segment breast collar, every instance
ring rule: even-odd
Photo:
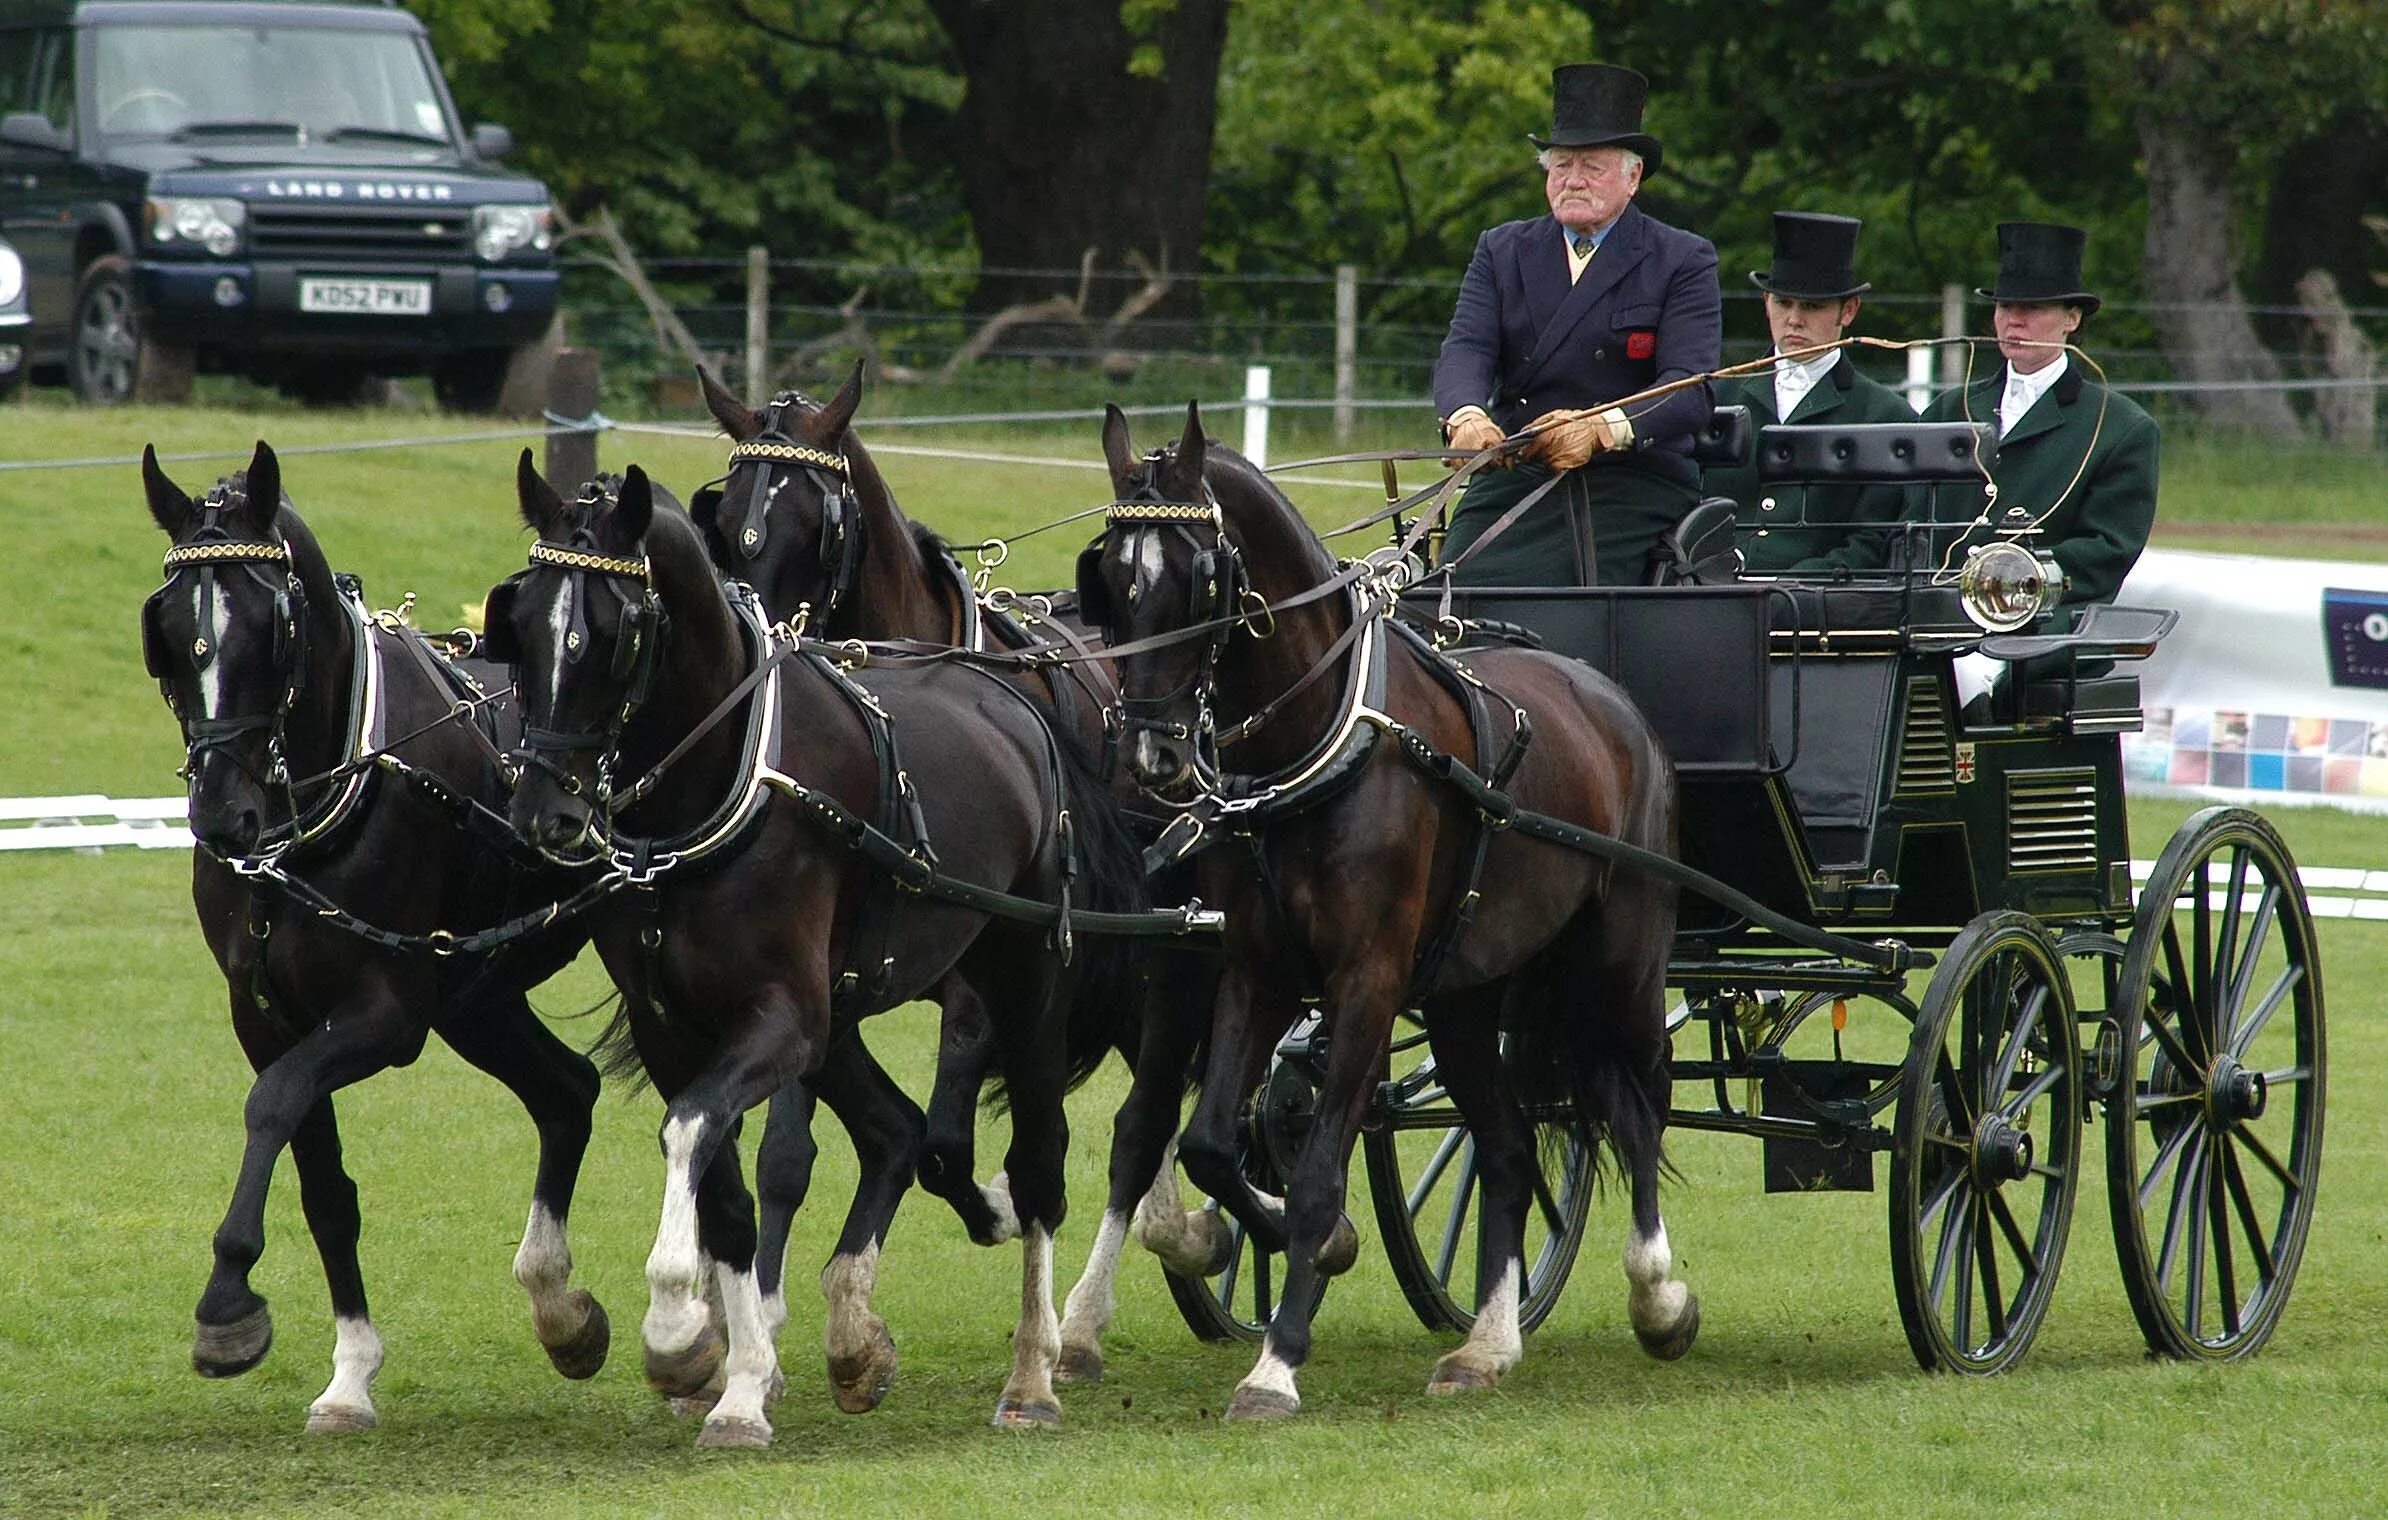
[[[1340,713],[1320,742],[1300,762],[1260,778],[1229,777],[1228,784],[1185,805],[1144,855],[1147,871],[1195,853],[1222,832],[1249,834],[1275,820],[1290,817],[1326,802],[1356,779],[1381,734],[1396,724],[1384,710],[1387,690],[1387,646],[1384,611],[1355,587],[1351,598],[1352,616],[1363,620]]]
[[[611,866],[641,885],[666,870],[696,863],[729,847],[759,816],[773,784],[790,780],[781,767],[782,741],[779,722],[785,661],[775,661],[750,700],[746,735],[740,749],[736,777],[716,812],[692,829],[663,841],[615,834],[610,853]],[[735,621],[750,652],[747,669],[780,653],[780,636],[767,624],[755,592],[739,581],[724,582]]]
[[[338,604],[350,627],[356,657],[353,661],[347,709],[349,735],[336,762],[342,765],[374,755],[382,746],[386,723],[386,694],[378,629],[364,610],[361,586],[349,575],[334,576]],[[350,771],[333,793],[295,819],[288,838],[276,846],[235,864],[235,870],[254,870],[277,863],[289,855],[330,835],[348,821],[362,802],[377,766],[360,766]]]

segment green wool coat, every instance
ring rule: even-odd
[[[2111,602],[2147,542],[2156,510],[2160,441],[2158,425],[2139,405],[2086,376],[2080,359],[2073,358],[2064,373],[2000,441],[1992,475],[1999,491],[1994,520],[2018,505],[2035,518],[2047,513],[2031,546],[2052,552],[2068,578],[2063,603]],[[1926,421],[1996,421],[2006,379],[2005,365],[1971,386],[1941,394],[1926,411]],[[1939,491],[1941,520],[1979,505],[1973,492],[1944,487]],[[1985,540],[1989,535],[1977,529],[1967,541]]]
[[[1702,478],[1703,495],[1735,500],[1745,570],[1756,575],[1878,566],[1883,547],[1871,534],[1853,534],[1848,524],[1891,523],[1902,517],[1903,497],[1898,488],[1883,486],[1761,486],[1755,463],[1707,469]],[[1716,405],[1746,405],[1756,428],[1787,422],[1794,424],[1913,423],[1916,412],[1897,393],[1858,372],[1845,350],[1831,370],[1802,398],[1789,418],[1778,418],[1772,371],[1716,383]]]

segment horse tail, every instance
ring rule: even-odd
[[[651,1079],[638,1052],[632,1035],[629,1003],[618,990],[586,1010],[592,1013],[611,1007],[611,1017],[587,1052],[604,1078],[629,1082],[629,1092],[636,1094],[651,1085]]]

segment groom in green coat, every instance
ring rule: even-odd
[[[2141,407],[2097,381],[2066,347],[2101,302],[2082,283],[2083,230],[2055,224],[2011,222],[1998,227],[1999,257],[1996,284],[1982,294],[1994,303],[1993,325],[2003,363],[1996,370],[1934,399],[1926,420],[1989,422],[2000,435],[1986,524],[1966,530],[1963,546],[1991,540],[1994,529],[2034,521],[2040,531],[2022,541],[2037,550],[2052,552],[2067,577],[2063,603],[2111,602],[2146,544],[2157,508],[2159,428]],[[1984,510],[1979,493],[1942,488],[1937,516],[1944,524]],[[1935,562],[1962,565],[1964,547],[1951,549],[1943,533],[1932,550]]]
[[[1716,404],[1747,406],[1754,426],[1914,422],[1915,412],[1898,394],[1858,371],[1848,349],[1832,349],[1804,358],[1785,357],[1834,343],[1845,335],[1871,286],[1857,278],[1853,255],[1862,222],[1842,215],[1776,211],[1772,269],[1750,272],[1750,280],[1765,293],[1765,309],[1777,359],[1770,371],[1715,384]],[[1703,493],[1736,501],[1744,572],[1763,575],[1814,573],[1879,564],[1881,545],[1872,534],[1851,535],[1859,525],[1897,522],[1903,498],[1894,486],[1760,485],[1755,462],[1705,471]]]

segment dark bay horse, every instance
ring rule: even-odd
[[[563,925],[473,956],[427,954],[425,937],[488,928],[570,887],[509,864],[501,816],[506,798],[495,757],[456,723],[436,723],[459,700],[413,633],[368,620],[358,592],[336,580],[314,538],[284,495],[276,455],[261,441],[249,465],[194,502],[144,452],[143,479],[150,513],[171,540],[163,585],[142,608],[143,653],[184,733],[196,916],[227,983],[233,1029],[257,1076],[246,1105],[247,1141],[231,1205],[214,1239],[214,1270],[197,1307],[193,1364],[203,1376],[235,1376],[262,1361],[273,1337],[269,1308],[247,1281],[264,1248],[264,1212],[275,1159],[287,1144],[297,1167],[303,1210],[326,1271],[336,1326],[333,1378],[308,1415],[311,1432],[354,1431],[377,1423],[369,1388],[384,1356],[360,1274],[358,1192],[345,1170],[331,1094],[380,1070],[413,1062],[431,1030],[518,1096],[538,1128],[539,1156],[529,1217],[513,1269],[530,1296],[535,1331],[561,1373],[586,1379],[603,1364],[610,1340],[605,1313],[587,1292],[571,1288],[566,1224],[599,1086],[597,1070],[534,1017],[524,993],[573,957],[583,936]],[[416,940],[412,947],[366,940],[338,926],[286,881],[323,895],[372,928]],[[382,763],[310,788],[303,782],[415,731]],[[479,803],[492,830],[476,835],[464,803]],[[502,673],[466,666],[490,690],[503,688]]]
[[[1697,1329],[1697,1300],[1675,1279],[1657,1197],[1670,1088],[1663,991],[1674,926],[1673,888],[1498,828],[1419,758],[1434,751],[1498,773],[1516,804],[1654,851],[1673,851],[1676,791],[1672,765],[1630,700],[1587,666],[1530,650],[1482,650],[1466,658],[1472,676],[1531,718],[1532,744],[1497,763],[1482,761],[1465,680],[1439,680],[1433,654],[1386,617],[1389,593],[1369,580],[1271,616],[1257,610],[1334,582],[1339,569],[1288,500],[1250,463],[1206,438],[1193,408],[1177,445],[1139,457],[1115,408],[1102,437],[1119,502],[1080,565],[1084,605],[1118,643],[1195,628],[1205,631],[1122,659],[1126,763],[1156,796],[1208,813],[1220,841],[1199,857],[1202,897],[1227,911],[1224,963],[1201,1098],[1180,1149],[1188,1174],[1289,1260],[1280,1308],[1227,1414],[1249,1420],[1295,1413],[1317,1275],[1349,1264],[1341,1212],[1351,1148],[1400,1010],[1421,1005],[1440,1073],[1476,1140],[1484,1194],[1475,1326],[1465,1343],[1437,1362],[1429,1391],[1491,1386],[1521,1357],[1522,1239],[1536,1166],[1529,1105],[1571,1101],[1591,1132],[1609,1140],[1631,1185],[1632,1227],[1624,1255],[1634,1327],[1653,1355],[1680,1355]],[[1307,989],[1321,1003],[1327,1078],[1283,1203],[1255,1191],[1240,1172],[1238,1108]],[[1515,728],[1506,705],[1486,698],[1493,729],[1504,744]]]
[[[760,668],[772,644],[716,574],[694,521],[663,505],[640,470],[567,504],[537,476],[526,450],[519,473],[522,517],[540,536],[531,568],[493,595],[487,626],[514,666],[526,715],[525,768],[510,814],[524,841],[568,859],[602,848],[637,882],[589,915],[593,938],[625,1001],[619,1031],[664,1096],[665,1208],[647,1270],[652,1300],[643,1326],[651,1379],[661,1383],[713,1333],[700,1268],[712,1260],[728,1338],[727,1385],[705,1424],[705,1445],[761,1445],[771,1436],[763,1408],[776,1362],[755,1276],[756,1224],[731,1140],[740,1114],[797,1081],[830,1102],[897,1112],[900,1097],[854,1091],[885,1076],[857,1058],[856,1020],[923,995],[957,970],[982,992],[1014,1123],[1005,1169],[1023,1243],[1023,1304],[997,1423],[1031,1425],[1059,1420],[1051,1378],[1059,1343],[1050,1290],[1052,1233],[1061,1222],[1069,1055],[1104,1043],[1067,1027],[1070,1014],[1118,1003],[1073,995],[1078,979],[1101,980],[1118,953],[1090,937],[1065,960],[1044,929],[895,888],[886,867],[847,847],[841,821],[882,819],[920,865],[1031,901],[1113,910],[1142,906],[1135,847],[1084,760],[1005,684],[958,665],[842,673],[808,655]],[[910,1135],[897,1133],[863,1166],[886,1184],[857,1205],[824,1280],[832,1377],[868,1381],[892,1364],[892,1343],[870,1304],[881,1238],[912,1164]],[[669,784],[638,790],[669,761]]]
[[[788,392],[760,409],[747,408],[700,368],[699,381],[710,412],[734,446],[725,479],[691,497],[690,510],[720,571],[750,583],[773,618],[803,618],[815,636],[1003,648],[1096,635],[1019,604],[1029,629],[977,604],[972,584],[940,537],[906,516],[853,424],[863,395],[863,369],[859,364],[826,404]],[[1158,997],[1174,1004],[1155,1017],[1122,1020],[1122,1050],[1133,1070],[1151,1072],[1146,1091],[1131,1090],[1115,1120],[1107,1206],[1084,1271],[1068,1299],[1062,1321],[1062,1380],[1096,1381],[1102,1374],[1101,1337],[1113,1314],[1117,1258],[1130,1233],[1178,1273],[1199,1278],[1218,1272],[1232,1236],[1215,1211],[1185,1208],[1172,1158],[1185,1068],[1210,1006],[1217,959],[1211,950],[1148,940],[1137,945],[1141,1003]],[[943,1009],[940,1058],[919,1169],[923,1185],[955,1208],[976,1241],[992,1245],[1016,1230],[1004,1176],[983,1187],[972,1180],[974,1105],[994,1053],[980,997],[957,975],[929,994]],[[1106,719],[1118,692],[1108,662],[1092,661],[1012,678],[1015,685],[1043,703],[1090,754],[1111,748]],[[789,1098],[774,1100],[771,1133],[780,1132]],[[762,1245],[769,1260],[775,1236],[767,1210]],[[1150,1062],[1135,1047],[1146,1038],[1156,1043]],[[1135,785],[1122,776],[1114,788],[1132,799]]]

